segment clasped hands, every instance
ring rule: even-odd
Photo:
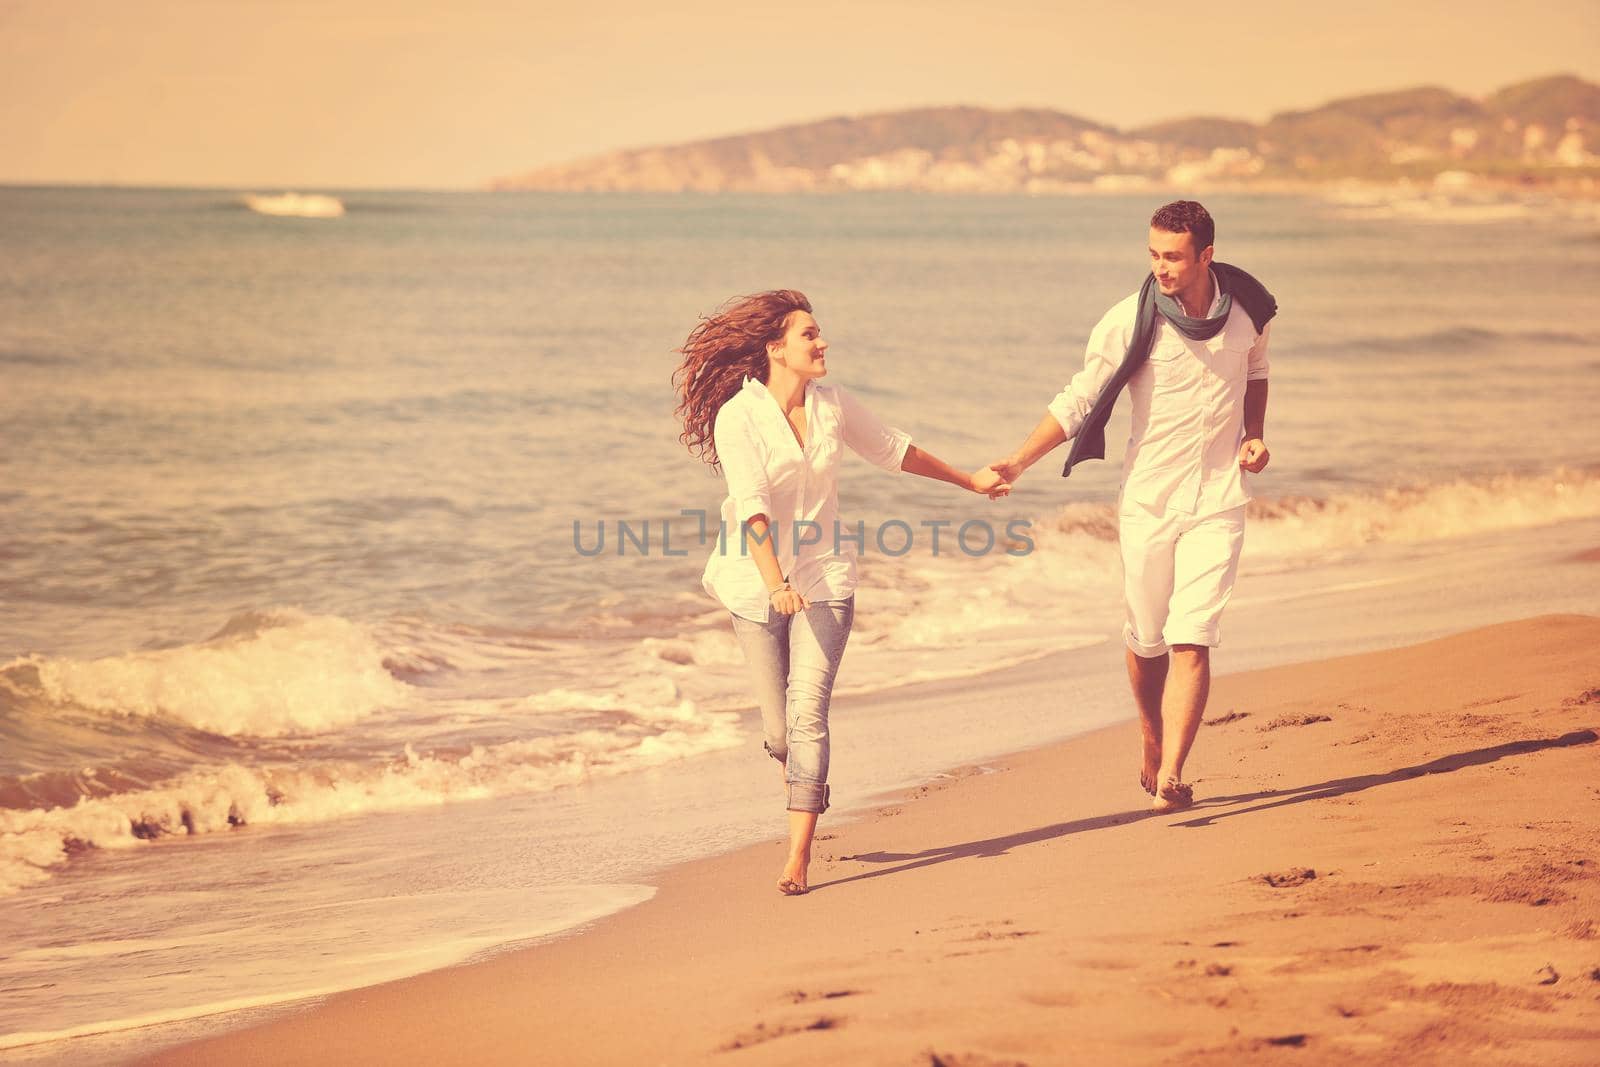
[[[1014,481],[1022,474],[1025,468],[1015,457],[1009,457],[984,467],[970,475],[972,490],[986,495],[992,500],[1007,496],[1012,490]]]

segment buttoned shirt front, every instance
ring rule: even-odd
[[[1238,506],[1251,499],[1237,453],[1244,437],[1243,402],[1248,380],[1267,380],[1270,324],[1258,334],[1247,312],[1235,301],[1223,329],[1208,340],[1189,340],[1158,315],[1150,357],[1131,377],[1125,390],[1132,409],[1132,426],[1124,459],[1122,497],[1156,510],[1204,517]],[[1070,440],[1078,432],[1101,390],[1123,360],[1134,329],[1138,298],[1137,292],[1111,308],[1090,334],[1083,367],[1048,406]],[[1207,316],[1217,315],[1221,297],[1219,288]]]
[[[885,425],[843,387],[807,382],[804,401],[808,439],[802,448],[778,402],[762,382],[746,378],[743,388],[720,407],[713,428],[714,442],[729,490],[721,509],[722,529],[703,573],[703,587],[735,615],[764,623],[770,610],[770,594],[752,556],[744,525],[753,515],[767,515],[780,568],[795,590],[811,602],[843,599],[855,592],[859,530],[840,526],[837,497],[837,472],[844,447],[884,470],[899,471],[911,441],[909,435]]]

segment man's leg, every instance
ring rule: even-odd
[[[1161,716],[1163,743],[1160,767],[1156,781],[1160,783],[1170,778],[1182,782],[1184,764],[1193,745],[1207,702],[1210,680],[1209,647],[1195,644],[1173,644],[1172,661],[1161,702]]]
[[[1130,683],[1139,713],[1143,748],[1140,783],[1147,793],[1155,795],[1162,761],[1163,729],[1163,696],[1168,676],[1169,657],[1165,655],[1154,657],[1141,656],[1129,648],[1125,654]]]
[[[1174,585],[1164,635],[1174,651],[1162,707],[1164,745],[1160,781],[1173,778],[1182,783],[1184,767],[1206,708],[1210,681],[1210,649],[1220,643],[1220,617],[1234,586],[1243,538],[1245,508],[1241,507],[1199,520],[1180,535],[1175,546]]]
[[[1124,589],[1127,614],[1124,630],[1128,676],[1141,724],[1142,752],[1139,782],[1146,792],[1155,795],[1163,745],[1162,696],[1168,675],[1168,647],[1162,635],[1173,586],[1175,535],[1174,525],[1135,502],[1124,502],[1119,509],[1119,544],[1124,573]]]

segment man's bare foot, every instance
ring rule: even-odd
[[[777,884],[779,891],[785,895],[802,895],[808,892],[807,876],[810,854],[790,855],[783,873]]]
[[[1155,797],[1157,793],[1157,784],[1161,761],[1161,741],[1158,735],[1153,737],[1147,723],[1142,722],[1143,743],[1142,748],[1142,764],[1139,777],[1140,785],[1148,795]]]
[[[1158,813],[1182,811],[1193,805],[1193,788],[1191,784],[1181,782],[1174,777],[1169,776],[1161,784],[1158,792],[1152,803],[1152,810]]]

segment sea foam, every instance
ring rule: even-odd
[[[699,713],[689,702],[679,702],[670,715],[653,714],[652,721],[472,747],[465,752],[420,754],[408,745],[402,757],[382,764],[331,761],[306,765],[249,767],[238,764],[192,771],[153,788],[80,799],[71,807],[26,810],[0,809],[0,896],[46,880],[50,871],[84,848],[128,849],[158,837],[215,833],[245,826],[320,823],[359,814],[397,811],[452,802],[538,792],[650,767],[738,744],[744,733],[737,713]]]
[[[383,707],[403,704],[409,699],[406,686],[385,671],[383,650],[368,629],[342,618],[310,615],[287,609],[237,616],[208,641],[166,650],[133,652],[89,661],[29,655],[0,666],[0,681],[18,695],[107,714],[169,718],[210,733],[231,737],[284,737],[323,733],[352,724]]]

